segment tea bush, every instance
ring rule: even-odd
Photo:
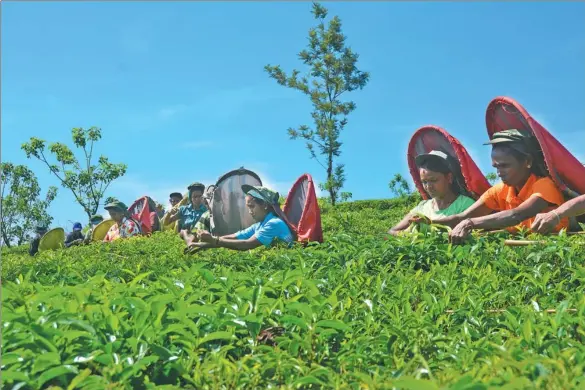
[[[117,389],[184,388],[199,389],[274,388],[398,389],[579,388],[585,384],[585,266],[585,239],[578,237],[550,237],[546,245],[507,248],[500,237],[475,237],[465,246],[450,246],[442,232],[383,240],[383,234],[416,200],[395,201],[353,202],[322,209],[326,243],[291,249],[260,249],[244,252],[209,250],[186,257],[181,239],[170,233],[42,253],[32,259],[20,248],[2,253],[2,382],[5,389]]]

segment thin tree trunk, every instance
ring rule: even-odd
[[[2,235],[4,243],[7,247],[7,248],[11,248],[11,246],[9,240],[8,240],[5,232],[3,228],[2,231]]]
[[[331,150],[328,154],[328,161],[327,178],[329,185],[329,192],[332,206],[335,206],[336,202],[336,194],[332,184],[333,180],[332,179],[333,172],[332,171],[333,160],[332,159],[332,154]]]

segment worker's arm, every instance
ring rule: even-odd
[[[230,249],[241,250],[247,250],[256,248],[262,245],[254,236],[244,240],[240,239],[237,239],[235,234],[219,237],[214,237],[208,232],[203,231],[198,234],[198,236],[201,242],[192,244],[204,248],[219,248],[221,247]]]
[[[180,211],[178,207],[177,209],[169,211],[163,218],[163,224],[165,225],[173,223],[177,221],[180,217]]]
[[[538,214],[535,219],[531,227],[531,229],[539,233],[544,234],[548,233],[554,229],[554,227],[558,225],[563,218],[575,217],[585,213],[585,195],[581,195],[566,202],[554,210],[550,211],[547,213]]]
[[[463,219],[460,223],[455,226],[450,235],[452,242],[456,243],[460,242],[470,234],[473,229],[478,229],[491,230],[509,227],[517,225],[523,221],[536,215],[550,205],[548,202],[537,196],[532,196],[516,208],[509,210],[500,211],[493,214]]]
[[[398,235],[399,232],[404,230],[408,228],[411,222],[411,218],[414,216],[412,214],[408,213],[405,217],[387,232],[389,234],[394,236]]]
[[[453,228],[459,224],[460,222],[469,218],[474,218],[486,216],[494,211],[487,207],[482,199],[478,199],[476,202],[464,211],[460,213],[455,215],[442,217],[432,220],[432,224],[433,223],[449,226],[449,227]]]

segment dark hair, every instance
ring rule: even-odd
[[[502,151],[511,155],[515,159],[520,162],[526,161],[529,157],[533,157],[528,154],[524,153],[523,153],[518,150],[511,145],[509,144],[505,144],[499,143],[501,144],[494,144],[492,150],[498,149]]]
[[[468,196],[470,195],[466,188],[464,184],[465,182],[459,171],[453,172],[449,165],[446,161],[439,159],[429,159],[418,166],[419,169],[425,169],[434,172],[440,173],[445,175],[452,174],[453,181],[451,185],[451,190],[456,194]]]
[[[437,159],[429,159],[420,164],[419,169],[423,169],[444,174],[452,173],[452,172],[447,163],[444,161]]]
[[[519,162],[524,162],[531,158],[532,162],[530,172],[540,177],[544,177],[549,176],[548,170],[544,161],[544,158],[541,151],[536,151],[532,153],[525,153],[515,148],[513,143],[508,144],[494,144],[492,150],[498,149],[506,153],[510,154],[513,158]]]
[[[249,196],[253,199],[255,203],[261,207],[268,206],[267,211],[274,211],[274,209],[272,205],[268,202],[265,201],[261,199],[259,199],[253,196],[248,194],[247,196]]]
[[[188,188],[189,192],[195,191],[199,191],[197,190],[204,192],[205,190],[205,185],[201,183],[192,183]]]

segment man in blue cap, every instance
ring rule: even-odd
[[[73,225],[73,231],[68,234],[65,240],[65,247],[68,247],[67,248],[72,246],[81,244],[83,241],[84,237],[82,233],[82,226],[80,222],[75,222]]]

